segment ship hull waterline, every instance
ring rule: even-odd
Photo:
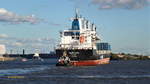
[[[56,66],[94,66],[104,64],[109,64],[110,60],[110,58],[105,58],[101,59],[93,60],[89,60],[75,61],[70,61],[70,63],[66,64],[61,63],[61,62],[56,64]]]

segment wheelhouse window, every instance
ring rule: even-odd
[[[64,32],[64,36],[79,36],[80,34],[80,32]]]
[[[64,32],[64,36],[72,36],[73,34],[73,32]]]

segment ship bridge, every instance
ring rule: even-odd
[[[76,11],[75,16],[72,21],[71,29],[65,30],[62,32],[61,33],[61,38],[60,47],[63,48],[79,48],[83,49],[84,48],[90,48],[94,49],[92,48],[96,49],[96,45],[95,45],[97,40],[99,40],[99,39],[96,32],[96,25],[95,27],[94,23],[89,23],[91,22],[80,16],[77,10]]]

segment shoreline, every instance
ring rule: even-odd
[[[0,60],[1,61],[12,61],[17,59],[19,58],[9,57],[2,57],[1,55]]]
[[[150,60],[150,56],[145,56],[141,55],[131,54],[119,53],[115,54],[117,53],[111,53],[111,60]]]

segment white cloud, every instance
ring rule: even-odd
[[[13,43],[12,44],[12,45],[18,47],[23,46],[23,43],[19,42],[15,42]]]
[[[150,0],[92,0],[92,3],[98,5],[99,7],[99,9],[109,9],[116,8],[131,9],[138,9],[143,8],[149,5],[150,4]]]
[[[6,45],[6,48],[8,52],[11,50],[16,51],[20,51],[17,53],[22,53],[22,49],[25,49],[26,51],[26,53],[34,53],[34,50],[37,49],[42,53],[49,53],[52,49],[53,51],[53,49],[55,45],[54,46],[55,42],[55,39],[50,38],[46,37],[48,38],[44,37],[46,38],[18,38],[12,37],[5,34],[0,34],[0,39],[1,37],[0,42],[0,44],[2,44]],[[7,38],[5,37],[7,36]],[[15,51],[14,53],[16,53]],[[1,38],[2,37],[4,38]]]
[[[33,24],[37,23],[41,21],[41,19],[37,18],[33,15],[27,16],[22,16],[15,13],[9,11],[3,8],[0,8],[0,22],[4,22],[16,24],[24,23],[28,23]]]
[[[6,34],[0,34],[0,38],[8,38],[8,35]]]

